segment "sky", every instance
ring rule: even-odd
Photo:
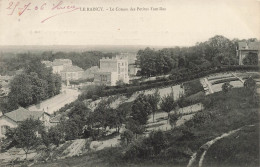
[[[237,38],[241,39],[248,38],[256,38],[260,39],[260,0],[19,0],[0,0],[0,45],[131,45],[176,46],[188,46],[193,45],[197,42],[205,41],[215,35],[222,35],[230,39]],[[92,7],[102,7],[104,11],[85,11]],[[121,8],[128,9],[128,11],[110,11],[110,8]],[[163,8],[166,10],[152,11],[150,7],[157,8]],[[148,8],[145,12],[136,9]],[[137,10],[130,11],[131,6]]]

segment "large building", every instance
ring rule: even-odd
[[[45,67],[51,67],[53,71],[53,73],[60,74],[61,74],[61,71],[67,67],[72,66],[72,61],[69,59],[55,59],[53,62],[49,61],[43,61],[41,62],[47,66]]]
[[[97,66],[93,66],[89,68],[84,72],[83,76],[84,75],[83,79],[84,78],[89,79],[93,79],[95,74],[95,73],[99,71],[99,67]]]
[[[237,52],[237,56],[239,59],[239,65],[243,65],[243,59],[250,53],[254,53],[258,55],[258,61],[259,63],[260,55],[260,42],[238,42],[238,46],[236,52]]]
[[[116,56],[116,57],[109,58],[107,57],[100,59],[100,66],[99,71],[95,73],[94,79],[94,83],[97,84],[104,84],[110,86],[115,86],[118,80],[119,82],[120,80],[125,83],[129,83],[128,68],[128,59],[120,56]]]
[[[24,108],[21,107],[16,110],[9,112],[0,116],[0,139],[3,138],[4,138],[8,128],[16,128],[20,122],[30,118],[35,119],[37,119],[41,121],[45,127],[49,127],[51,125],[49,121],[50,119],[50,115],[47,113],[43,111],[30,111]]]
[[[53,73],[61,75],[62,80],[64,81],[69,80],[67,81],[73,80],[77,80],[83,78],[83,76],[84,70],[81,68],[77,66],[72,65],[72,61],[69,59],[55,59],[53,62],[49,61],[43,61],[41,62],[47,66],[47,67],[51,67],[53,71]]]
[[[73,80],[77,80],[83,78],[83,76],[84,70],[82,68],[75,66],[69,66],[65,68],[60,72],[62,80],[64,81],[69,80],[69,81]]]

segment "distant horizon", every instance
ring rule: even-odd
[[[17,44],[0,44],[0,48],[3,47],[21,47],[26,46],[24,47],[36,46],[40,47],[43,46],[47,46],[51,47],[56,46],[65,46],[82,47],[88,46],[95,47],[115,47],[113,46],[120,47],[161,47],[159,48],[166,47],[189,47],[194,46],[198,43],[202,43],[217,35],[222,36],[229,39],[230,40],[236,39],[241,40],[246,40],[255,38],[256,39],[259,41],[260,41],[260,38],[255,37],[243,38],[233,37],[235,38],[229,38],[223,35],[217,34],[213,36],[212,36],[207,39],[203,41],[198,41],[193,44],[185,45],[159,45],[141,44],[44,44],[40,45],[34,44],[25,44],[21,45]]]
[[[92,51],[111,52],[125,52],[136,53],[137,51],[141,49],[145,49],[147,47],[154,49],[159,49],[175,47],[186,47],[184,46],[161,46],[143,45],[0,45],[0,53],[3,52],[5,53],[10,52],[20,52],[20,53],[29,51],[34,52],[52,51],[55,52],[75,52]]]

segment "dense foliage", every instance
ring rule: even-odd
[[[183,83],[184,91],[186,96],[192,95],[199,92],[204,90],[203,86],[201,84],[199,79],[196,79],[191,81],[185,82]]]
[[[140,75],[149,77],[152,76],[161,75],[171,73],[177,73],[184,70],[193,71],[207,70],[207,69],[221,66],[226,65],[238,65],[238,58],[236,55],[236,49],[238,42],[243,41],[257,41],[256,39],[240,40],[236,39],[230,40],[222,35],[217,35],[204,42],[197,43],[195,46],[187,47],[183,47],[165,48],[160,50],[156,50],[148,48],[138,51],[137,58],[138,58],[136,63],[140,66],[141,70],[139,73]],[[243,61],[245,65],[257,65],[258,63],[257,55],[250,52]]]
[[[44,133],[44,127],[40,121],[39,120],[27,119],[19,124],[17,128],[13,129],[10,129],[9,136],[11,138],[17,143],[17,147],[19,147],[23,149],[26,155],[26,159],[27,158],[27,154],[32,150],[35,149],[41,144],[42,140],[41,135],[45,134]]]
[[[147,96],[143,94],[140,94],[134,101],[132,107],[132,111],[131,115],[132,119],[138,122],[142,125],[144,125],[146,124],[148,120],[148,116],[151,114],[153,109],[151,105],[148,100]]]
[[[56,95],[60,93],[61,87],[61,78],[59,75],[55,74],[52,73],[52,69],[48,68],[47,68],[41,63],[39,59],[32,58],[25,68],[23,73],[15,76],[12,80],[10,84],[10,92],[8,95],[7,100],[4,105],[3,109],[7,110],[5,111],[10,111],[14,109],[18,108],[18,106],[26,107],[32,104],[36,104],[46,99]]]
[[[55,52],[57,53],[51,52],[35,53],[33,54],[29,52],[27,53],[19,53],[14,55],[10,55],[7,53],[3,53],[1,54],[0,63],[1,63],[0,68],[0,74],[3,75],[9,74],[10,75],[14,74],[15,71],[26,67],[31,60],[31,59],[36,58],[43,60],[53,61],[55,59],[71,59],[73,64],[80,67],[85,70],[93,66],[98,66],[99,62],[99,60],[103,57],[113,57],[111,56],[115,54],[109,53],[104,53],[97,51],[90,51],[86,52]]]
[[[122,87],[110,87],[102,85],[96,86],[90,86],[83,89],[83,93],[79,96],[79,100],[91,99],[94,100],[98,99],[100,97],[109,96],[119,94],[124,94],[128,96],[130,95],[131,96],[134,92],[139,91],[155,88],[158,88],[167,86],[180,84],[184,82],[189,81],[193,79],[196,79],[207,76],[207,75],[216,73],[232,71],[240,70],[241,71],[259,71],[259,66],[220,66],[222,67],[211,68],[207,70],[200,69],[195,71],[188,70],[188,69],[177,71],[176,72],[171,74],[168,78],[166,77],[161,78],[157,80],[143,82],[130,84],[129,85],[125,85]],[[199,83],[197,91],[201,89],[201,85]]]
[[[161,110],[167,113],[168,113],[168,120],[166,121],[169,121],[170,116],[170,112],[175,109],[177,105],[174,99],[174,97],[173,90],[171,93],[163,97],[161,102],[160,105]]]
[[[193,118],[181,126],[173,129],[172,131],[151,133],[148,138],[140,139],[131,143],[125,150],[124,158],[121,164],[128,163],[149,164],[149,161],[162,166],[173,165],[186,166],[192,154],[199,149],[202,145],[210,140],[227,132],[248,125],[258,123],[258,113],[259,99],[255,98],[253,92],[247,90],[247,88],[234,88],[227,93],[219,92],[206,97],[203,101],[205,108],[206,109],[195,114]],[[251,164],[258,162],[258,154],[254,154],[255,149],[252,149],[253,153],[249,150],[251,157],[248,159],[243,157],[243,164],[249,163]],[[258,138],[248,136],[247,140],[251,140],[255,143],[260,139]],[[227,146],[230,142],[221,144],[226,148],[222,149],[232,151]],[[224,159],[230,157],[218,156],[220,158]],[[155,146],[159,146],[158,153],[156,150]],[[242,155],[245,150],[240,150]],[[213,151],[214,154],[218,153],[217,151]],[[234,140],[240,140],[238,137]],[[217,149],[223,151],[220,147]],[[258,128],[254,129],[258,132]],[[161,135],[153,135],[157,133]],[[196,155],[199,156],[200,152]],[[254,125],[258,126],[258,124]]]
[[[257,53],[251,52],[249,52],[243,60],[243,64],[246,65],[258,65],[258,57]]]
[[[223,36],[215,36],[204,42],[198,43],[194,46],[190,47],[184,47],[166,48],[158,51],[147,48],[138,52],[138,60],[137,62],[140,66],[141,70],[140,74],[144,76],[152,76],[166,74],[173,70],[180,69],[187,69],[194,70],[203,69],[207,69],[210,67],[214,67],[222,65],[235,65],[239,63],[236,56],[236,45],[238,40],[231,41]]]

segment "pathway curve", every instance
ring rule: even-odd
[[[204,150],[199,160],[199,165],[197,166],[202,167],[203,161],[208,149],[217,141],[221,139],[229,136],[233,134],[238,131],[239,131],[243,128],[247,126],[256,126],[254,125],[248,125],[244,126],[235,130],[230,131],[221,135],[222,136],[217,137],[214,139],[210,141],[209,141],[199,148]],[[192,155],[190,160],[187,166],[188,167],[192,167],[195,162],[196,162],[197,156],[197,152]]]
[[[244,84],[244,80],[240,77],[238,77],[235,73],[231,73],[233,76],[237,78]]]
[[[209,94],[211,94],[215,92],[213,91],[211,83],[209,82],[207,78],[204,78],[204,80],[207,85],[209,90]]]

